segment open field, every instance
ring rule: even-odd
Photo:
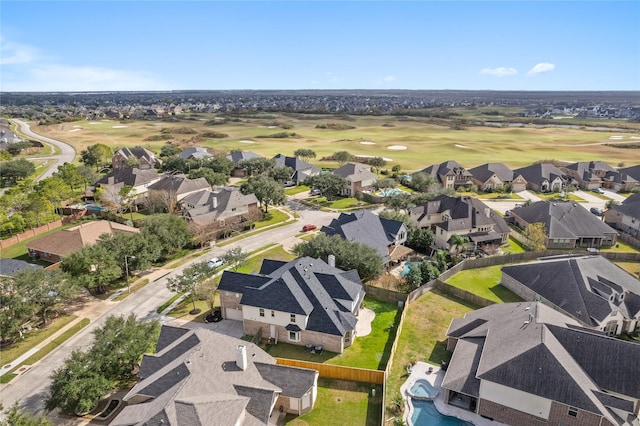
[[[325,167],[335,167],[337,163],[319,160],[337,151],[345,150],[355,155],[370,155],[390,158],[389,165],[400,164],[404,170],[417,170],[434,163],[455,159],[467,168],[488,162],[503,162],[514,169],[544,159],[555,159],[569,161],[603,160],[613,165],[628,161],[633,155],[632,150],[606,146],[607,143],[630,141],[632,136],[638,137],[639,133],[621,133],[613,131],[593,131],[555,127],[543,128],[510,128],[468,127],[463,130],[452,130],[449,126],[429,123],[426,119],[385,116],[367,116],[339,117],[328,115],[298,115],[270,114],[263,119],[251,117],[212,126],[204,125],[215,115],[198,115],[189,120],[172,121],[131,121],[121,122],[108,120],[95,122],[80,121],[46,126],[33,126],[34,131],[71,144],[80,152],[90,144],[103,143],[114,148],[141,145],[158,153],[165,140],[151,141],[146,139],[152,136],[168,135],[182,146],[197,145],[225,152],[236,149],[251,151],[269,157],[279,153],[290,155],[298,148],[311,148],[318,154],[313,163]],[[315,128],[318,124],[328,123],[346,124],[356,128],[343,130]],[[187,127],[198,133],[190,134],[169,133],[173,130]],[[226,138],[206,138],[202,133],[215,132],[226,134]],[[280,138],[266,137],[283,132],[296,133],[294,137]],[[389,150],[394,146],[405,146],[404,150]],[[614,141],[609,137],[622,135],[623,139]]]

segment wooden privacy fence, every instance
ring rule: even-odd
[[[317,370],[320,377],[325,378],[371,383],[383,385],[385,380],[385,371],[367,369],[341,366],[304,361],[280,358],[276,358],[276,364],[281,365]]]

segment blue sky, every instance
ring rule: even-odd
[[[535,1],[506,1],[316,2],[126,1],[40,2],[3,0],[0,6],[0,91],[184,90],[189,89],[396,89],[543,90],[640,90],[640,1]]]

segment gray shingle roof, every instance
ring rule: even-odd
[[[431,165],[426,168],[421,170],[420,172],[433,177],[439,182],[437,183],[443,184],[442,177],[448,174],[454,174],[460,177],[458,179],[466,179],[471,177],[472,175],[458,163],[454,160],[451,160],[438,164]]]
[[[638,312],[635,308],[636,299],[628,296],[634,294],[637,298],[640,294],[640,281],[636,279],[617,266],[601,256],[584,256],[580,257],[565,257],[502,267],[502,273],[511,277],[534,292],[588,326],[593,326],[597,324],[594,320],[601,321],[613,312],[617,311],[627,318],[633,318]],[[609,295],[623,293],[625,299],[621,304],[615,296],[613,301],[609,300]]]
[[[640,165],[636,165],[632,166],[623,168],[619,168],[618,171],[620,174],[624,174],[629,176],[635,180],[640,182]]]
[[[637,220],[640,220],[640,198],[638,198],[637,201],[629,200],[627,198],[623,204],[611,206],[611,210],[617,211],[623,215],[628,216]],[[639,193],[635,195],[640,195]]]
[[[123,399],[130,402],[135,396],[149,395],[151,400],[126,406],[111,423],[118,426],[157,424],[183,426],[201,425],[211,426],[235,424],[244,418],[244,425],[265,424],[268,420],[272,404],[279,393],[292,397],[309,392],[316,383],[317,373],[313,370],[275,365],[275,360],[256,345],[202,328],[198,328],[184,333],[174,330],[161,331],[165,342],[172,336],[177,336],[176,340],[164,348],[164,352],[158,354],[159,358],[170,353],[173,359],[170,363],[154,363],[158,368],[155,372],[147,366],[153,357],[144,357],[141,369],[149,372]],[[247,355],[247,366],[244,371],[236,366],[236,351],[239,345],[244,345]],[[195,346],[183,344],[194,339],[200,342]]]
[[[371,167],[369,165],[358,163],[347,163],[332,171],[331,173],[344,178],[347,179],[347,178],[355,182],[365,180],[376,180],[377,176],[371,171]]]
[[[198,225],[206,225],[222,219],[243,214],[248,211],[250,205],[258,205],[258,200],[254,194],[243,195],[238,188],[230,188],[224,187],[213,191],[209,188],[198,191],[188,195],[181,200],[181,204],[185,215]]]
[[[550,163],[540,163],[513,170],[516,175],[522,175],[528,183],[529,182],[540,184],[546,180],[550,182],[559,177],[564,179],[564,173],[557,167]]]
[[[253,152],[245,151],[232,151],[226,158],[237,164],[242,161],[257,158],[261,158],[263,157]]]
[[[319,168],[308,163],[304,161],[297,157],[288,157],[281,154],[278,154],[272,158],[275,160],[277,167],[289,167],[294,170],[294,172],[306,171],[310,170],[316,173],[321,172]],[[302,178],[298,179],[302,181]]]
[[[503,182],[509,182],[513,181],[514,175],[513,169],[512,170],[502,163],[487,163],[468,170],[469,173],[476,179],[481,182],[485,182],[491,178],[494,174]]]
[[[98,185],[112,185],[122,183],[123,185],[138,186],[146,184],[160,178],[160,174],[153,169],[143,170],[137,168],[126,167],[113,170],[95,183]]]
[[[0,258],[0,276],[13,276],[17,272],[26,269],[34,269],[43,268],[39,265],[30,263],[25,261],[14,259],[4,258]]]
[[[628,362],[633,359],[640,359],[640,345],[604,336],[579,327],[573,319],[538,302],[494,305],[468,313],[464,319],[454,319],[446,335],[458,335],[458,342],[443,382],[444,388],[474,390],[474,378],[486,380],[602,415],[611,420],[611,414],[605,405],[611,406],[612,401],[603,402],[598,392],[609,391],[636,399],[640,393],[640,363]],[[627,403],[614,401],[617,407],[629,407]],[[479,327],[471,330],[474,320],[483,319],[474,323]],[[458,346],[462,353],[457,357]],[[483,340],[482,348],[478,340]]]
[[[178,195],[202,189],[207,189],[211,187],[208,183],[205,178],[190,179],[183,175],[167,175],[147,188],[150,190],[171,191]]]
[[[213,157],[213,155],[207,151],[207,149],[203,147],[187,147],[177,155],[183,159],[191,159],[191,158],[200,160],[201,159]]]
[[[550,239],[573,239],[589,237],[603,237],[606,235],[617,234],[617,231],[612,228],[587,210],[578,203],[571,201],[540,201],[530,205],[517,208],[512,210],[512,214],[516,215],[529,224],[540,222],[544,223],[547,234]]]

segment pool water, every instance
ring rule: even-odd
[[[405,262],[403,270],[401,273],[401,276],[404,277],[409,273],[409,269],[411,264],[418,264],[418,265],[422,262]]]
[[[432,401],[412,399],[411,402],[413,406],[413,412],[411,418],[411,424],[414,426],[473,426],[473,423],[462,420],[455,417],[442,415],[436,408]]]
[[[385,197],[397,195],[404,191],[402,191],[398,189],[393,188],[391,189],[381,190],[379,193],[380,196]]]
[[[414,383],[409,390],[409,395],[417,399],[432,399],[436,397],[438,393],[437,389],[432,386],[427,380],[419,379],[414,382]]]

